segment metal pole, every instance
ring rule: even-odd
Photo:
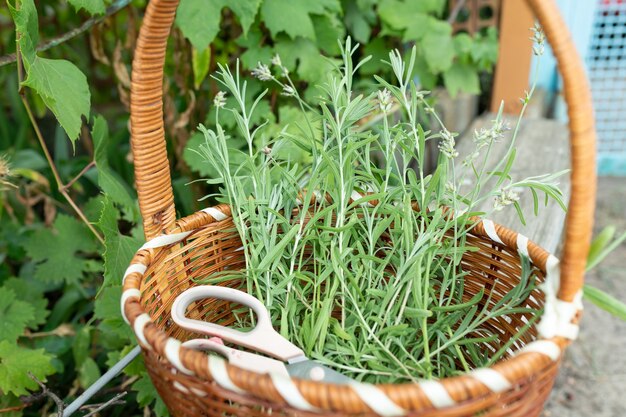
[[[116,376],[140,354],[141,350],[140,346],[137,346],[132,350],[117,363],[112,367],[70,404],[63,411],[62,417],[68,417],[78,410],[82,406],[94,395]]]

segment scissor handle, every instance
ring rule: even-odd
[[[217,353],[222,356],[231,364],[244,369],[259,373],[267,373],[280,374],[284,376],[289,376],[285,363],[278,360],[228,347],[223,344],[219,338],[214,337],[210,339],[194,339],[187,341],[182,344],[185,347],[200,351],[208,351]]]
[[[303,351],[276,332],[272,326],[269,314],[265,306],[256,298],[244,292],[226,287],[205,285],[191,288],[180,294],[175,300],[171,309],[171,316],[175,323],[181,327],[191,331],[221,338],[225,341],[263,353],[286,362],[305,356]],[[186,310],[191,303],[208,298],[230,301],[249,307],[254,311],[257,317],[257,324],[250,332],[243,332],[213,323],[193,319],[186,317]]]

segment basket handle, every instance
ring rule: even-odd
[[[133,63],[131,90],[131,140],[134,159],[136,184],[146,239],[152,238],[175,225],[176,215],[164,131],[163,106],[163,71],[167,42],[179,0],[151,0],[148,5],[138,39]],[[566,223],[565,241],[561,266],[561,284],[559,298],[570,302],[582,287],[586,262],[591,236],[595,203],[596,176],[595,161],[595,133],[591,95],[582,64],[569,33],[554,0],[526,0],[543,27],[554,52],[562,76],[565,99],[568,105],[571,155],[571,195]]]

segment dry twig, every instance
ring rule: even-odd
[[[42,390],[40,394],[48,397],[54,401],[57,407],[57,415],[62,415],[64,407],[64,402],[53,392],[49,390],[47,386],[30,372],[28,372],[29,378],[36,382],[40,386]]]
[[[109,406],[125,404],[123,400],[120,400],[128,393],[124,391],[124,392],[119,393],[106,402],[99,404],[91,404],[82,406],[80,410],[87,409],[93,409],[93,410],[81,417],[91,417]]]

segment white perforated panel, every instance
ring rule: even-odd
[[[596,116],[596,123],[598,135],[599,170],[601,174],[626,174],[626,0],[599,0],[599,4],[594,21],[591,40],[587,60]]]

